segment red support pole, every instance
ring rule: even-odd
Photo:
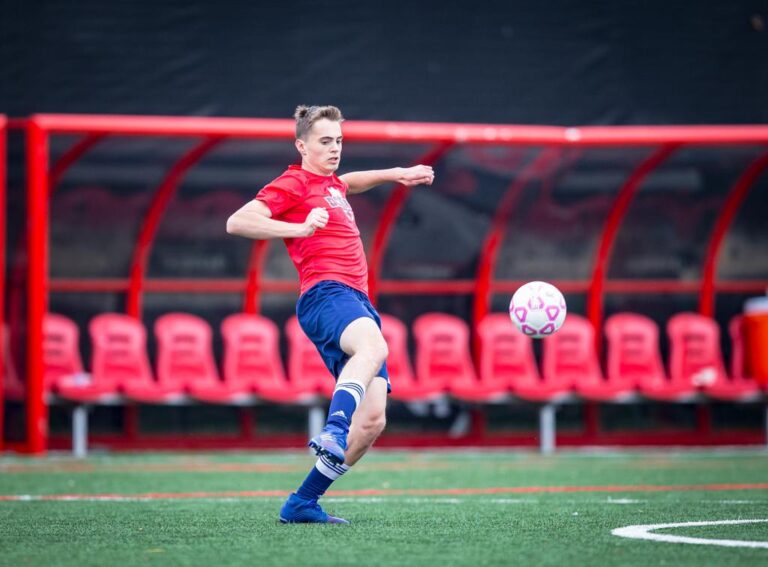
[[[27,246],[26,236],[22,235],[17,240],[16,248],[11,256],[13,263],[10,268],[9,289],[10,307],[9,311],[10,327],[15,328],[20,328],[20,322],[21,314],[18,306],[23,304],[23,298],[25,279],[24,275],[27,270],[27,260],[25,253]],[[66,171],[91,148],[108,135],[105,134],[93,134],[85,137],[72,146],[60,157],[56,161],[50,169],[48,185],[48,197],[50,201]],[[16,120],[16,127],[27,129],[28,120]]]
[[[721,209],[714,226],[706,252],[699,301],[699,310],[701,314],[710,317],[714,316],[715,294],[715,282],[720,249],[729,228],[752,187],[758,178],[768,166],[768,152],[761,155],[751,163],[731,188]]]
[[[410,193],[411,188],[403,185],[397,185],[390,195],[375,231],[372,247],[368,256],[369,277],[368,288],[370,300],[375,304],[379,290],[379,285],[381,266],[394,222],[399,215],[405,201]],[[445,142],[435,147],[422,157],[416,160],[416,164],[431,165],[435,163],[453,147],[453,142]]]
[[[672,144],[726,145],[733,144],[758,144],[768,142],[768,125],[668,126],[613,126],[561,127],[550,126],[363,121],[348,121],[344,127],[345,140],[352,141],[411,143],[432,143],[500,145],[526,144],[532,145],[607,146],[620,147],[654,146]],[[64,134],[107,133],[131,136],[225,136],[254,139],[293,139],[295,132],[295,121],[288,119],[257,119],[197,117],[90,115],[67,115],[44,114],[35,116],[35,120],[50,133]]]
[[[185,174],[211,150],[225,138],[221,136],[207,138],[191,150],[175,163],[157,190],[149,209],[136,243],[133,254],[130,271],[130,279],[126,310],[127,314],[137,319],[141,317],[142,307],[142,297],[147,263],[156,234],[165,212]]]
[[[269,240],[255,240],[252,244],[250,255],[243,309],[243,313],[256,314],[260,312],[262,287],[261,282],[263,275],[263,268],[266,260],[269,247]]]
[[[6,357],[10,354],[5,352],[6,336],[7,332],[5,314],[5,293],[6,253],[6,161],[6,119],[5,115],[0,115],[0,452],[2,452],[4,444],[4,386],[6,379]]]
[[[248,283],[239,278],[169,278],[165,279],[144,279],[144,291],[167,293],[241,293],[246,291]],[[422,294],[471,295],[476,291],[476,280],[379,280],[379,293],[400,294]],[[642,280],[616,280],[606,280],[604,288],[605,293],[659,294],[664,293],[697,294],[702,286],[698,281],[681,281],[676,279]],[[80,293],[107,292],[116,293],[128,291],[129,282],[127,278],[57,278],[49,280],[49,292]],[[716,282],[715,287],[716,292],[737,294],[762,293],[768,286],[768,279]],[[297,281],[289,279],[283,280],[272,279],[260,281],[258,290],[281,293],[295,293],[299,290]],[[590,287],[590,280],[550,280],[564,293],[586,293]],[[512,293],[527,280],[492,280],[490,287],[492,293]],[[254,303],[255,308],[259,303],[258,298]]]
[[[27,395],[26,399],[27,421],[27,450],[35,455],[46,452],[48,432],[48,410],[44,400],[43,333],[43,319],[47,309],[48,281],[48,235],[49,231],[48,190],[48,135],[33,118],[29,124],[27,140],[28,176],[27,206],[28,210],[27,240],[28,244],[27,353]]]
[[[620,190],[606,220],[597,249],[591,282],[587,300],[587,314],[595,329],[595,341],[598,354],[602,351],[602,342],[603,294],[614,241],[619,228],[638,189],[647,176],[651,173],[678,148],[680,144],[671,144],[662,146],[640,164],[630,175]]]

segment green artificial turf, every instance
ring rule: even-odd
[[[29,495],[25,501],[0,501],[0,565],[334,565],[558,565],[676,565],[768,565],[768,549],[732,548],[622,539],[611,534],[612,529],[628,525],[739,519],[768,519],[768,490],[753,486],[768,481],[768,453],[761,451],[699,452],[562,453],[551,457],[513,451],[473,452],[374,452],[335,485],[323,502],[327,510],[350,520],[352,525],[279,525],[276,517],[283,498],[252,491],[293,491],[314,461],[304,453],[127,454],[95,456],[81,462],[65,457],[0,459],[0,495]],[[706,538],[768,542],[768,523],[663,529],[656,533]],[[134,500],[38,500],[43,495],[107,495],[139,496]],[[704,489],[700,485],[735,485],[753,485],[732,490]]]

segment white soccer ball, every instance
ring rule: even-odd
[[[512,322],[523,333],[533,338],[543,338],[556,332],[562,325],[566,317],[566,304],[563,294],[554,286],[548,283],[539,281],[532,281],[521,286],[514,294],[510,303],[509,311]]]

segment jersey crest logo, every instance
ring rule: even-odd
[[[341,208],[342,210],[350,220],[354,221],[354,214],[352,208],[346,199],[338,189],[334,187],[329,187],[328,191],[331,195],[324,198],[331,208]]]

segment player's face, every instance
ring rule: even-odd
[[[300,139],[296,141],[297,148],[302,155],[302,167],[314,173],[325,175],[330,175],[338,169],[341,157],[342,145],[341,123],[325,119],[321,119],[314,123],[307,135],[305,140]]]

